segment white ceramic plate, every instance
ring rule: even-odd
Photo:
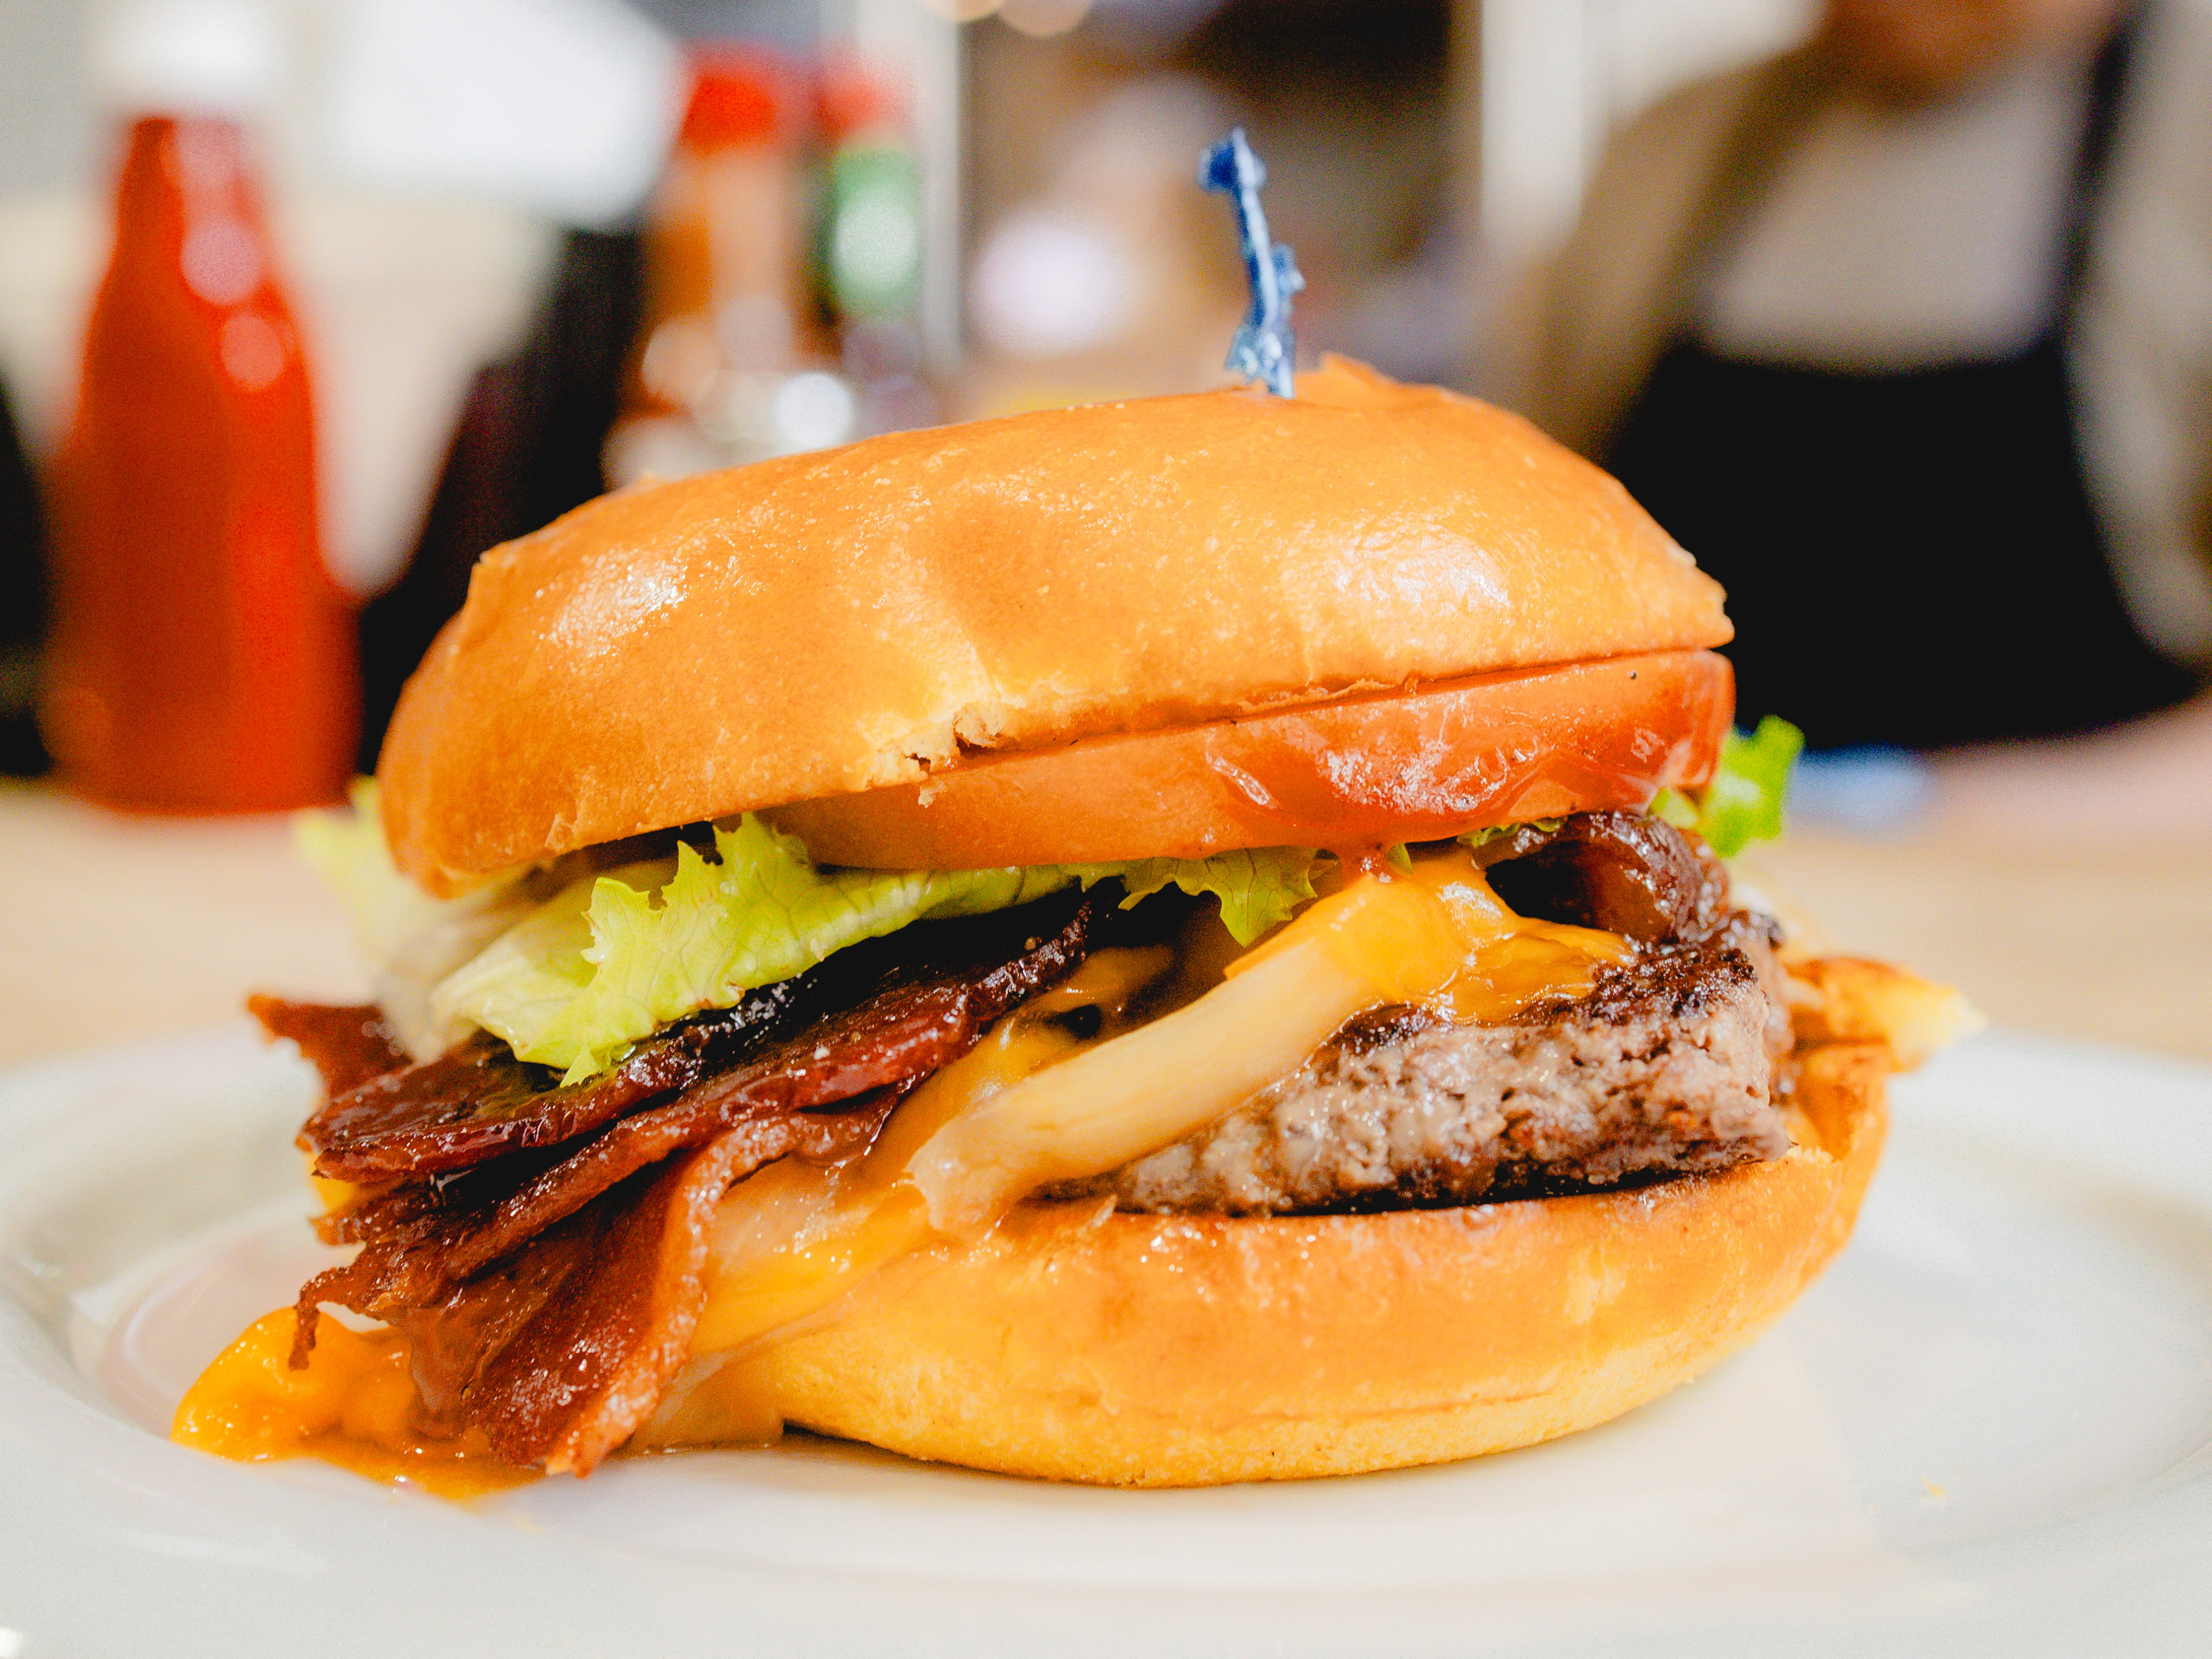
[[[1550,1446],[1448,1468],[1294,1485],[1144,1494],[1057,1487],[932,1468],[827,1442],[611,1463],[586,1483],[555,1480],[467,1509],[376,1486],[313,1462],[237,1467],[168,1445],[160,1436],[185,1382],[249,1318],[286,1300],[316,1261],[291,1134],[312,1093],[305,1068],[233,1030],[70,1059],[0,1079],[0,1653],[276,1656],[686,1653],[1623,1652],[2135,1654],[2205,1652],[2212,1631],[2212,1070],[2015,1036],[1979,1038],[1897,1086],[1893,1147],[1847,1255],[1759,1344],[1694,1385],[1606,1428]]]

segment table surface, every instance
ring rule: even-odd
[[[1995,1024],[2048,1034],[2122,1043],[2212,1060],[2212,848],[2008,845],[1978,833],[1929,830],[1880,840],[1800,830],[1746,857],[1740,871],[1786,917],[1825,947],[1889,958],[1960,987]],[[256,989],[330,1000],[360,1000],[366,990],[339,908],[291,854],[289,826],[276,819],[193,820],[118,817],[36,785],[0,784],[0,866],[9,888],[0,931],[0,1064],[173,1033],[237,1017],[243,996]]]

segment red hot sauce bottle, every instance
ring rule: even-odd
[[[349,773],[360,714],[352,606],[319,557],[313,428],[308,376],[294,317],[279,286],[243,128],[228,118],[157,115],[131,125],[118,195],[113,252],[90,315],[77,410],[53,471],[56,611],[43,721],[63,779],[80,793],[123,809],[195,812],[276,811],[337,799]]]

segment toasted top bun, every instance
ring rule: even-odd
[[[1719,589],[1612,478],[1501,410],[1333,359],[1287,400],[1243,389],[1071,409],[877,438],[841,449],[612,493],[482,558],[463,611],[443,631],[401,698],[380,763],[386,826],[398,866],[431,892],[453,892],[476,876],[650,830],[916,779],[976,750],[1028,748],[1498,670],[1720,644],[1730,636]]]

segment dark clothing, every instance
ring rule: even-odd
[[[1796,122],[1756,110],[1706,198],[1710,223],[1692,240],[1679,276],[1680,327],[1613,439],[1607,465],[1729,592],[1743,724],[1773,712],[1800,724],[1815,749],[1882,743],[1922,748],[2094,729],[2183,700],[2193,678],[2140,636],[2121,601],[2083,474],[2067,351],[2100,186],[2120,109],[2136,25],[2130,21],[2100,53],[2073,178],[2057,292],[2043,335],[2014,355],[1884,374],[1730,358],[1702,343],[1692,326],[1707,272],[1751,210]]]
[[[49,763],[36,721],[36,704],[41,680],[41,644],[48,610],[44,517],[27,454],[21,443],[8,389],[0,384],[0,774],[43,774]]]
[[[401,578],[363,607],[360,627],[365,703],[359,769],[371,773],[400,691],[446,621],[461,607],[477,556],[497,544],[535,530],[605,489],[600,453],[617,411],[622,379],[642,312],[642,253],[636,234],[571,230],[564,239],[553,283],[527,337],[513,355],[480,369],[471,385],[419,541]]]

